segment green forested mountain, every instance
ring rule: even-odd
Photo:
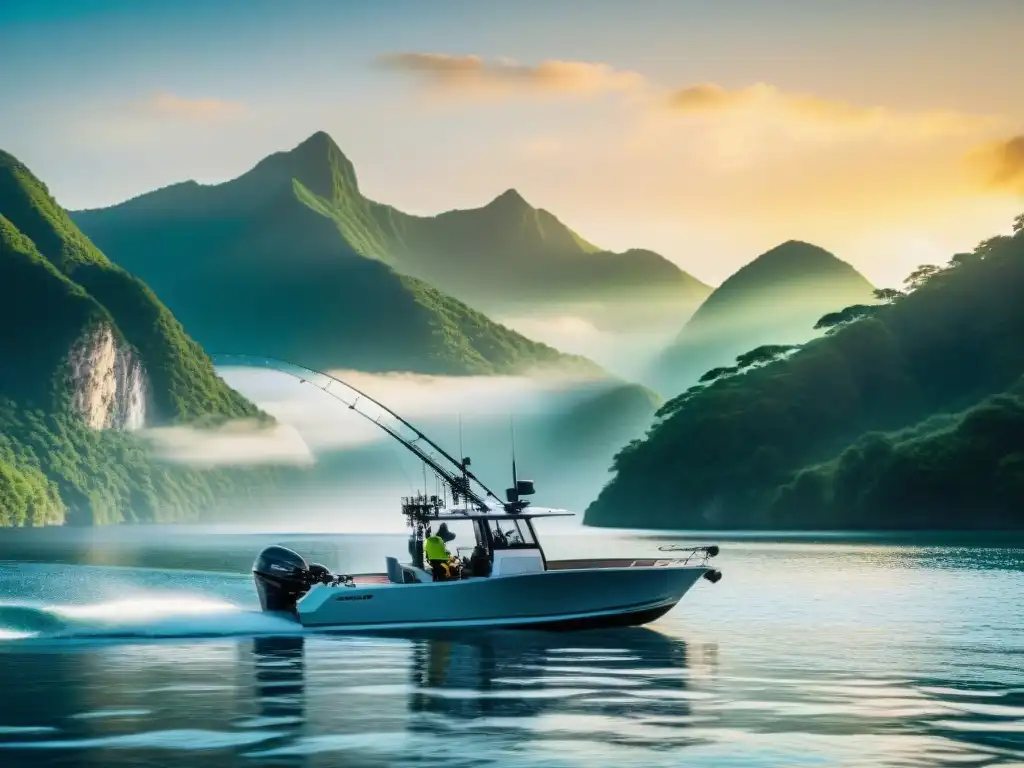
[[[346,367],[369,371],[405,370],[449,374],[521,372],[537,366],[556,366],[598,372],[593,363],[529,340],[414,277],[395,272],[380,256],[388,251],[389,237],[377,218],[383,215],[359,194],[352,165],[327,135],[319,132],[293,150],[271,155],[243,176],[221,185],[203,186],[189,182],[153,192],[111,208],[74,214],[77,222],[115,260],[150,283],[192,333],[210,350],[278,356],[317,368]]]
[[[157,465],[149,459],[141,442],[125,431],[142,423],[157,424],[266,417],[217,377],[209,359],[146,285],[110,262],[78,229],[26,167],[8,154],[0,152],[0,355],[5,363],[0,368],[0,525],[113,522],[123,519],[168,519],[191,514],[240,486],[229,472],[201,473]],[[244,475],[257,489],[259,476]]]
[[[763,344],[790,344],[805,342],[814,335],[813,323],[824,314],[848,306],[872,301],[873,286],[853,268],[824,249],[799,241],[788,241],[761,255],[731,276],[707,298],[657,362],[651,378],[663,392],[674,395],[695,382],[700,375],[715,367],[728,365],[738,354]]]
[[[1021,528],[1024,524],[1024,310],[1024,217],[1019,217],[1012,237],[996,237],[982,243],[973,253],[955,255],[945,268],[923,266],[908,279],[909,295],[890,292],[887,304],[825,320],[829,333],[779,357],[776,350],[750,356],[753,362],[741,372],[727,372],[668,401],[645,439],[632,442],[614,459],[615,476],[585,513],[588,524],[688,528],[799,528],[812,529]]]
[[[289,356],[309,365],[349,367],[372,371],[399,369],[435,373],[482,373],[519,371],[541,364],[589,368],[583,360],[566,358],[491,321],[479,311],[585,296],[600,300],[612,292],[625,296],[656,289],[684,317],[708,290],[657,255],[644,251],[620,256],[597,250],[546,212],[533,209],[511,191],[484,208],[420,218],[368,200],[360,193],[353,166],[327,134],[317,133],[292,150],[270,155],[241,177],[220,185],[177,184],[106,209],[74,213],[75,221],[113,259],[149,282],[206,348]]]
[[[622,253],[609,252],[587,242],[546,210],[534,208],[515,190],[511,188],[481,208],[450,211],[429,217],[410,216],[387,206],[370,203],[368,208],[386,234],[387,257],[403,272],[419,276],[474,305],[522,310],[557,302],[606,302],[629,301],[674,303],[674,314],[682,317],[698,305],[712,289],[664,258],[649,250],[635,249]]]

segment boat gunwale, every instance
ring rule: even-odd
[[[352,588],[386,586],[456,585],[460,583],[488,579],[508,579],[520,577],[534,577],[550,572],[606,572],[611,570],[626,571],[662,569],[669,568],[674,570],[689,569],[708,571],[710,566],[702,564],[686,564],[680,559],[655,559],[606,558],[602,559],[580,559],[548,561],[548,567],[543,571],[533,571],[496,576],[474,576],[444,581],[409,582],[401,583],[393,582],[386,572],[369,572],[349,575],[355,584]],[[578,563],[590,563],[585,566],[577,566]],[[342,585],[326,585],[334,588]]]

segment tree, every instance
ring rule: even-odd
[[[754,365],[765,364],[797,348],[797,345],[763,345],[737,357],[736,360],[738,369],[742,369],[750,367]]]
[[[1013,224],[1013,232],[1016,234],[1021,234],[1024,230],[1024,213],[1023,213],[1015,217]]]
[[[998,235],[993,237],[985,239],[978,244],[974,250],[979,259],[983,259],[987,257],[1005,243],[1011,242],[1012,238],[1002,235]]]
[[[836,312],[828,313],[819,319],[814,327],[817,330],[826,329],[830,332],[841,326],[871,315],[877,311],[878,307],[875,305],[853,305]]]
[[[739,371],[739,368],[734,366],[727,366],[723,367],[717,367],[710,370],[700,377],[699,382],[710,382],[718,379],[724,376],[730,375]]]
[[[873,292],[874,297],[878,300],[887,303],[891,303],[900,298],[906,295],[904,292],[891,288],[882,288],[880,289],[875,289]]]
[[[916,269],[905,279],[904,284],[910,292],[918,289],[924,285],[933,277],[942,270],[936,265],[921,265]]]
[[[699,383],[692,386],[682,393],[669,400],[656,411],[655,418],[660,419],[672,414],[680,408],[696,394],[705,388],[705,384]]]
[[[979,261],[983,258],[983,254],[978,251],[968,253],[958,253],[953,255],[950,259],[948,263],[950,267],[955,268],[963,266]]]

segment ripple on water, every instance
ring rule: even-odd
[[[221,750],[236,747],[244,747],[280,737],[282,733],[272,732],[227,732],[193,729],[162,730],[93,738],[16,742],[0,742],[0,749],[36,750],[85,749],[153,749],[179,751]]]
[[[790,564],[789,550],[730,551],[730,579],[718,588],[698,588],[651,630],[556,635],[537,633],[459,633],[443,638],[377,638],[303,632],[247,608],[252,582],[241,577],[149,575],[142,569],[112,575],[93,568],[87,596],[53,592],[42,606],[16,608],[0,624],[7,632],[65,632],[75,637],[8,643],[0,658],[0,679],[20,693],[16,702],[0,704],[0,767],[23,751],[78,751],[98,764],[113,750],[159,750],[191,768],[220,768],[224,765],[304,764],[303,756],[323,754],[322,763],[396,765],[456,762],[461,768],[480,766],[563,768],[622,766],[649,768],[809,766],[1007,766],[1024,758],[1024,687],[1016,611],[1024,601],[1024,570],[999,567],[999,557],[988,556],[984,581],[972,569],[933,568],[935,553],[921,556],[916,548],[803,548]],[[31,571],[33,589],[82,584],[82,573],[72,567],[40,566]],[[34,592],[0,594],[0,602],[45,599]],[[3,590],[18,578],[18,568],[4,572]],[[157,608],[153,596],[173,598]],[[132,579],[132,599],[122,592]]]
[[[124,709],[116,710],[113,709],[109,710],[101,710],[78,713],[70,716],[73,720],[94,720],[143,717],[150,714],[152,710],[144,709]]]

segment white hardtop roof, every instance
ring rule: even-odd
[[[441,521],[479,519],[515,519],[575,516],[574,512],[566,510],[545,509],[541,508],[534,511],[528,509],[518,512],[507,512],[500,510],[490,510],[484,511],[472,509],[455,509],[442,512],[435,516],[428,516],[430,521],[437,520]]]

